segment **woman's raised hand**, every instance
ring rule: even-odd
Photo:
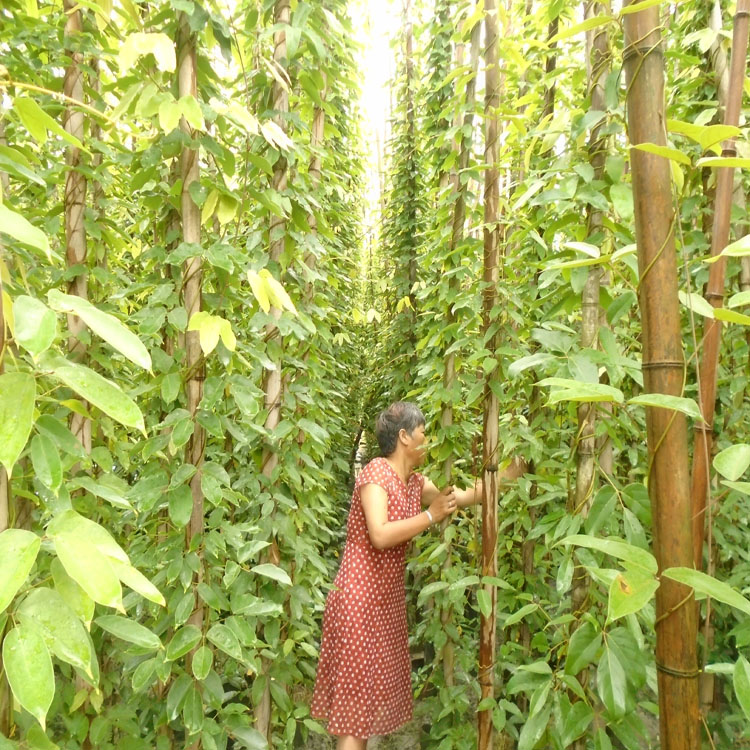
[[[456,511],[457,507],[457,502],[453,485],[446,486],[429,507],[429,510],[434,522],[439,522]]]

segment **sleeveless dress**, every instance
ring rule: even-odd
[[[324,612],[321,650],[311,709],[312,717],[328,720],[328,732],[334,735],[351,735],[360,739],[391,732],[412,718],[411,666],[408,648],[405,589],[405,544],[378,551],[371,543],[360,499],[360,488],[369,483],[378,484],[386,490],[388,497],[388,521],[398,521],[421,513],[421,496],[424,479],[420,474],[412,473],[407,486],[384,458],[376,458],[365,466],[356,479],[348,520],[345,549],[333,589],[328,595]]]

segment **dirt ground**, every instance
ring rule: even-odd
[[[420,746],[420,727],[418,721],[414,719],[392,734],[381,737],[374,737],[370,739],[367,746],[368,750],[418,750]],[[316,735],[310,735],[307,742],[304,746],[306,750],[335,750],[335,738]]]

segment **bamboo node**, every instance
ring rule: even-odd
[[[654,361],[644,362],[642,364],[642,369],[649,369],[665,367],[670,367],[684,369],[685,365],[683,360],[655,360]]]
[[[712,424],[697,422],[697,420],[695,426],[694,424],[694,429],[705,433],[713,433],[713,426]]]
[[[723,300],[724,296],[724,294],[720,292],[716,292],[710,291],[705,293],[705,298],[709,300],[714,299],[716,299]]]
[[[623,57],[623,65],[627,63],[631,57],[644,57],[655,53],[663,56],[663,45],[660,43],[654,45],[643,44],[639,45],[631,45],[624,50]]]
[[[691,670],[684,670],[672,668],[662,664],[658,661],[655,662],[657,670],[670,676],[685,679],[696,679],[702,673],[702,669],[698,668],[697,667]]]

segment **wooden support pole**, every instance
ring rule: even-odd
[[[645,392],[681,396],[685,367],[681,333],[674,226],[675,218],[669,161],[659,156],[632,148],[631,158],[640,280],[639,299],[643,330],[643,364]],[[656,655],[660,716],[660,740],[662,750],[698,750],[700,743],[698,701],[697,636],[697,615],[690,588],[663,577],[656,595]],[[660,570],[674,566],[691,567],[693,558],[686,419],[682,413],[647,406],[646,415],[649,470],[647,479],[653,518],[654,550]],[[658,7],[654,6],[626,15],[624,63],[628,88],[627,104],[629,141],[634,145],[646,142],[666,146],[665,127],[664,64]]]
[[[499,124],[497,110],[499,103],[498,18],[495,0],[485,0],[485,157],[484,222],[483,325],[487,348],[494,353],[497,347],[498,335],[492,330],[498,322],[492,318],[497,302],[497,284],[499,276],[499,229],[498,224],[499,192],[498,146]],[[497,516],[499,444],[499,401],[496,390],[492,387],[497,378],[497,368],[486,379],[484,394],[482,529],[482,576],[497,576]],[[482,589],[489,598],[491,605],[489,615],[482,614],[480,622],[479,678],[482,700],[494,696],[495,661],[497,617],[497,590],[493,584],[483,584]],[[486,709],[478,713],[478,750],[490,750],[493,746],[492,709]]]
[[[700,406],[705,423],[696,423],[691,490],[693,515],[693,555],[696,569],[702,569],[706,521],[706,512],[712,445],[712,435],[717,383],[717,374],[722,325],[721,321],[707,318],[701,348],[702,354],[699,370],[700,392]],[[739,120],[746,67],[750,13],[750,0],[738,0],[735,18],[728,87],[724,117],[724,124],[737,127]],[[734,167],[717,168],[715,204],[711,241],[711,256],[718,256],[728,244],[733,193]],[[723,306],[726,260],[721,256],[710,268],[705,297],[715,309]],[[730,138],[722,143],[722,157],[736,157],[735,138]]]

